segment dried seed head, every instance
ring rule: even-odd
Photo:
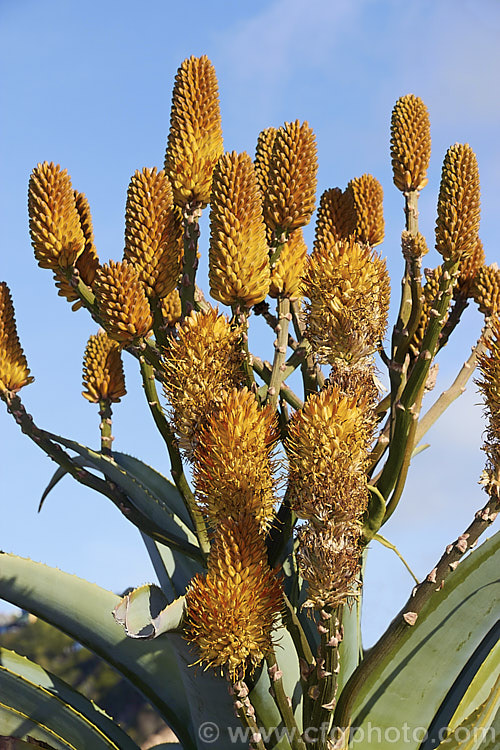
[[[273,475],[274,463],[272,456],[279,434],[275,414],[272,408],[260,408],[253,393],[246,388],[239,390],[234,388],[220,394],[212,412],[198,434],[198,440],[194,453],[194,480],[197,497],[213,528],[228,518],[235,518],[242,513],[253,515],[264,530],[268,528],[274,516],[275,491],[276,481]]]
[[[38,165],[32,172],[29,183],[28,204],[30,231],[32,243],[39,266],[55,271],[67,269],[74,265],[85,246],[85,240],[70,178],[66,170],[61,170],[59,166],[52,163],[45,162]]]
[[[365,174],[350,181],[347,190],[351,192],[356,218],[354,233],[358,241],[373,247],[383,242],[385,230],[383,211],[383,190],[378,180],[369,174]]]
[[[480,270],[485,265],[485,257],[483,245],[481,240],[478,237],[476,244],[471,254],[462,259],[459,266],[459,274],[457,282],[454,288],[454,298],[461,297],[466,299],[473,296],[473,289],[475,285],[476,279]]]
[[[112,260],[97,270],[94,285],[94,289],[100,317],[108,335],[114,340],[126,345],[131,343],[148,334],[152,327],[152,319],[148,302],[144,289],[133,266],[126,261],[116,262]]]
[[[409,94],[398,99],[392,112],[391,127],[391,156],[394,178],[394,183],[398,189],[404,192],[420,190],[429,182],[426,175],[430,160],[431,146],[429,114],[427,108],[419,97]]]
[[[317,234],[313,253],[310,257],[303,287],[309,301],[306,305],[306,335],[322,360],[332,362],[337,358],[356,361],[374,351],[386,328],[390,292],[389,279],[384,261],[370,248],[355,241],[353,237],[331,244],[324,242],[321,236]]]
[[[280,296],[295,299],[301,296],[302,278],[306,269],[307,253],[307,246],[304,240],[301,228],[297,229],[290,234],[286,243],[282,249],[278,260],[271,271],[271,283],[269,291],[269,295],[274,298]]]
[[[346,239],[355,232],[356,224],[356,214],[354,204],[353,191],[349,189],[343,191],[337,187],[325,191],[321,197],[316,220],[316,237],[314,246],[318,245],[331,245],[337,241]]]
[[[164,383],[165,393],[172,406],[174,428],[182,448],[190,459],[197,440],[197,434],[217,398],[221,392],[241,385],[243,381],[242,356],[239,341],[241,333],[238,329],[232,329],[224,315],[218,315],[217,310],[210,309],[206,312],[191,313],[184,321],[179,330],[177,340],[172,340],[164,355],[164,366],[166,377]]]
[[[87,286],[91,288],[94,280],[96,271],[99,266],[99,261],[94,243],[92,222],[89,204],[85,195],[77,191],[74,191],[75,203],[79,215],[81,228],[84,236],[85,244],[83,251],[79,256],[75,265],[81,279]],[[73,302],[72,309],[77,310],[81,308],[83,304],[74,288],[60,269],[56,268],[54,272],[55,283],[59,290],[58,294],[66,298],[69,302]]]
[[[171,185],[164,171],[157,172],[156,168],[151,169],[145,168],[141,172],[136,171],[131,179],[127,197],[124,259],[134,266],[144,287],[148,297],[163,298],[169,294],[176,288],[181,270],[182,244],[182,218],[179,211],[174,205]]]
[[[0,282],[0,391],[8,390],[16,392],[34,380],[30,373],[25,356],[18,337],[15,319],[15,313],[9,288],[5,282]]]
[[[404,230],[401,237],[403,258],[409,263],[419,261],[428,251],[427,244],[425,238],[421,233],[413,234],[408,231]]]
[[[297,554],[301,576],[308,582],[307,599],[304,606],[322,610],[325,606],[332,607],[347,603],[348,598],[356,596],[356,591],[359,586],[359,577],[362,548],[360,527],[354,524],[329,522],[320,528],[308,523],[301,528],[298,537],[299,546]]]
[[[253,163],[248,154],[232,152],[222,155],[214,170],[210,213],[211,234],[210,239],[209,266],[210,292],[213,298],[227,305],[240,304],[248,308],[265,299],[269,289],[270,273],[265,227],[262,215],[261,196]]]
[[[172,184],[174,200],[177,205],[183,206],[190,202],[198,202],[206,206],[210,199],[213,168],[223,152],[223,145],[217,80],[215,70],[209,59],[205,56],[198,58],[192,56],[184,61],[177,72],[173,91],[171,113],[170,129],[165,158],[165,170]]]
[[[495,263],[487,266],[483,264],[477,271],[471,290],[472,297],[477,304],[481,313],[487,317],[497,314],[500,310],[500,270],[497,264]]]
[[[300,518],[315,518],[321,522],[333,518],[340,520],[355,520],[365,511],[368,498],[366,486],[365,466],[368,445],[373,423],[369,413],[371,396],[362,392],[347,396],[342,393],[338,387],[330,385],[317,394],[311,394],[301,411],[296,412],[289,423],[289,433],[285,443],[289,465],[289,484],[292,505]]]
[[[233,682],[240,678],[245,669],[253,670],[272,649],[272,634],[283,606],[282,587],[276,571],[269,567],[264,537],[259,531],[259,524],[252,516],[243,516],[238,519],[227,519],[218,526],[208,559],[208,574],[204,577],[197,575],[192,581],[186,595],[187,612],[185,638],[196,645],[200,655],[199,661],[210,667],[218,668],[227,672]]]
[[[174,289],[171,293],[162,299],[161,310],[165,325],[166,325],[172,328],[180,321],[182,314],[181,302],[179,293],[177,289]]]
[[[269,170],[268,187],[264,202],[265,223],[279,235],[283,230],[288,232],[306,225],[310,220],[315,207],[315,196],[317,181],[317,163],[316,142],[314,134],[307,122],[302,123],[285,123],[276,133]]]
[[[83,385],[85,389],[81,394],[89,401],[96,403],[104,399],[114,403],[119,402],[122,396],[126,394],[125,382],[120,347],[117,342],[109,338],[105,331],[101,330],[97,334],[90,336],[85,350],[83,364]]]
[[[448,149],[443,164],[438,204],[436,228],[436,248],[445,260],[462,260],[473,253],[477,245],[480,216],[480,192],[479,175],[476,156],[468,144],[456,144]]]
[[[486,469],[486,476],[490,481],[484,481],[487,489],[492,478],[496,476],[500,465],[500,320],[496,314],[490,321],[491,329],[491,336],[485,340],[485,351],[478,358],[478,364],[481,378],[476,380],[485,402],[487,421],[486,439],[484,449],[488,457],[488,463]]]

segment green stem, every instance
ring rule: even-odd
[[[296,410],[300,410],[303,406],[303,402],[283,381],[280,385],[279,395],[291,406]],[[252,357],[252,365],[253,369],[264,381],[268,385],[270,384],[272,371],[271,366],[267,363],[264,362],[259,358],[254,355]],[[266,393],[263,394],[264,400],[268,390],[266,386],[263,386]]]
[[[271,687],[270,691],[278,709],[282,720],[287,730],[287,737],[292,749],[293,750],[306,750],[306,746],[300,734],[294,715],[290,700],[286,694],[283,685],[282,674],[278,666],[274,649],[272,649],[266,656],[266,660]]]
[[[277,337],[274,343],[275,350],[272,369],[271,376],[268,388],[267,402],[276,409],[279,397],[281,385],[283,381],[283,371],[285,367],[288,337],[288,330],[290,318],[290,300],[287,298],[279,297],[277,306],[278,314],[278,323],[275,329]]]
[[[101,418],[100,426],[101,440],[101,454],[110,456],[112,452],[111,447],[113,441],[112,430],[112,411],[110,399],[101,399],[99,402],[99,414]]]
[[[202,552],[207,555],[210,547],[206,525],[202,514],[197,506],[196,501],[185,476],[181,457],[177,441],[171,428],[163,413],[158,396],[155,383],[155,378],[152,366],[141,357],[140,364],[144,390],[150,410],[156,425],[166,445],[170,457],[172,478],[184,501],[191,518]]]
[[[249,310],[241,310],[240,305],[234,305],[232,309],[233,313],[232,322],[233,326],[239,326],[241,330],[240,345],[243,355],[243,367],[245,374],[246,386],[256,393],[257,389],[253,372],[253,355],[250,353],[248,345],[248,331],[249,327],[248,320]]]
[[[340,696],[334,717],[335,727],[346,727],[352,719],[352,710],[357,696],[365,681],[377,666],[397,650],[400,639],[407,634],[408,630],[415,622],[424,605],[433,600],[437,601],[442,597],[447,596],[444,584],[448,577],[453,573],[464,554],[474,546],[480,536],[491,524],[500,510],[500,503],[497,497],[491,497],[483,508],[476,513],[474,519],[467,529],[452,544],[448,545],[436,566],[422,582],[415,587],[406,603],[379,640],[369,651],[359,666],[351,676]]]
[[[236,713],[244,727],[245,727],[251,732],[250,741],[250,748],[257,750],[266,750],[256,719],[255,710],[249,699],[249,688],[243,680],[238,680],[237,682],[233,682],[229,692],[233,699]]]
[[[314,747],[320,750],[328,750],[328,733],[321,731],[324,726],[330,726],[336,701],[337,685],[340,668],[339,644],[342,639],[341,621],[342,617],[342,604],[333,610],[321,610],[321,621],[318,627],[321,633],[321,641],[318,651],[317,666],[316,670],[318,679],[316,700],[314,700],[310,726],[318,730],[317,741]]]
[[[446,261],[443,264],[443,271],[438,294],[431,312],[429,324],[423,342],[421,352],[415,363],[399,399],[395,404],[394,427],[387,461],[378,480],[377,485],[383,497],[387,498],[397,482],[404,461],[407,454],[406,447],[410,431],[415,422],[415,412],[422,396],[431,363],[436,350],[439,336],[452,294],[454,278],[457,272],[458,262]]]
[[[180,294],[182,310],[182,318],[188,316],[196,307],[196,283],[195,283],[198,264],[198,242],[200,234],[199,221],[202,211],[201,206],[199,202],[194,201],[185,205],[183,212],[183,240],[184,254],[182,276],[180,287]]]
[[[302,363],[301,369],[304,391],[304,400],[311,393],[316,393],[319,385],[321,389],[324,385],[325,379],[320,367],[315,362],[314,355],[310,346],[306,358]],[[307,341],[305,338],[305,325],[301,313],[300,300],[295,300],[291,303],[292,313],[292,320],[296,336],[301,343]]]

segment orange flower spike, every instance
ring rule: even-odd
[[[152,327],[152,319],[148,302],[144,289],[133,266],[126,262],[116,262],[111,260],[108,265],[106,264],[99,268],[96,274],[94,289],[100,317],[108,335],[116,341],[125,345],[130,344],[147,335]]]
[[[67,170],[61,170],[59,166],[52,163],[45,162],[37,165],[30,176],[28,195],[28,208],[30,220],[30,232],[36,260],[41,267],[55,271],[67,269],[74,265],[85,246],[85,240],[76,203],[75,196]]]
[[[0,282],[0,391],[6,390],[16,392],[34,380],[30,373],[25,356],[18,337],[15,319],[15,313],[9,288],[5,282]]]
[[[391,123],[391,156],[395,186],[403,192],[420,191],[427,184],[428,180],[426,175],[430,160],[431,146],[429,113],[425,105],[419,97],[410,94],[399,98],[393,109]]]
[[[269,407],[261,409],[252,393],[246,387],[241,390],[235,388],[220,395],[198,436],[198,440],[194,452],[194,480],[197,498],[201,504],[213,527],[230,517],[234,518],[243,512],[255,516],[263,529],[268,529],[274,516],[276,478],[272,477],[275,464],[272,457],[279,434],[274,410]]]
[[[105,331],[101,330],[95,335],[90,336],[85,350],[83,364],[83,385],[85,389],[81,394],[89,401],[96,403],[104,399],[116,404],[126,393],[125,382],[120,347],[115,341],[109,338]]]
[[[304,240],[301,228],[297,229],[290,234],[287,241],[282,250],[278,260],[271,271],[271,283],[269,291],[269,295],[274,298],[280,296],[292,299],[296,299],[302,296],[302,278],[306,270],[307,254],[307,246]]]
[[[297,121],[286,124],[277,130],[272,153],[268,181],[268,188],[264,203],[265,223],[276,232],[290,232],[307,224],[310,220],[315,207],[315,197],[317,182],[317,152],[315,136],[307,122],[301,123]]]
[[[192,581],[186,595],[187,614],[184,638],[194,643],[200,654],[199,661],[210,667],[227,672],[233,683],[247,667],[251,672],[272,649],[272,634],[283,606],[282,584],[267,562],[267,552],[263,535],[259,531],[258,522],[253,517],[244,515],[236,519],[227,519],[218,526],[208,559],[208,572],[206,576],[197,575]]]
[[[177,286],[181,269],[182,241],[182,226],[178,212],[174,205],[171,185],[164,171],[157,172],[156,168],[151,169],[145,168],[133,175],[129,185],[127,199],[124,259],[134,266],[148,296],[160,299],[171,293]]]
[[[247,309],[265,299],[269,289],[270,275],[268,249],[265,227],[262,214],[261,196],[253,163],[248,154],[232,152],[221,157],[214,171],[210,215],[210,241],[209,264],[210,293],[214,299],[227,305],[241,305]]]
[[[383,213],[383,190],[378,180],[369,174],[365,174],[350,181],[347,190],[351,192],[353,200],[356,219],[354,233],[358,241],[373,247],[383,242],[385,230],[385,225]]]
[[[462,261],[473,253],[477,247],[480,217],[480,190],[478,166],[476,156],[468,144],[456,144],[448,149],[443,164],[438,204],[436,228],[436,248],[445,260]]]
[[[217,79],[214,67],[206,55],[199,58],[193,56],[183,61],[177,72],[173,91],[171,113],[170,129],[165,158],[165,170],[172,185],[174,200],[177,205],[184,206],[188,203],[196,202],[204,206],[210,201],[213,168],[223,152],[223,144]]]

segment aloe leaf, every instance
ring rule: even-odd
[[[454,727],[447,738],[437,746],[439,750],[478,750],[485,747],[485,743],[497,740],[495,727],[492,725],[500,709],[500,675],[499,675],[487,699],[458,726]]]
[[[181,495],[175,485],[159,472],[133,456],[123,453],[113,451],[113,458],[122,468],[132,475],[174,513],[181,518],[184,523],[193,531],[192,521]]]
[[[118,596],[95,585],[54,568],[6,553],[0,553],[0,597],[23,609],[31,612],[57,627],[96,653],[121,672],[157,709],[179,738],[185,750],[194,750],[196,745],[192,738],[195,734],[177,660],[175,636],[168,634],[162,638],[149,641],[128,639],[122,629],[113,619],[112,612],[120,600]]]
[[[173,549],[159,542],[154,542],[157,555],[162,566],[163,566],[167,576],[171,583],[175,592],[170,598],[171,602],[177,597],[185,594],[189,583],[194,576],[205,572],[205,568],[200,561],[183,554],[180,550]],[[150,559],[156,558],[156,554],[150,550]]]
[[[185,600],[183,596],[170,603],[161,589],[152,584],[147,584],[134,590],[122,598],[113,611],[113,615],[116,621],[123,626],[127,635],[132,638],[141,638],[148,639],[155,638],[163,633],[180,630],[185,610]]]
[[[87,460],[92,467],[102,472],[109,481],[113,482],[122,489],[131,502],[133,510],[139,514],[138,518],[131,516],[131,520],[144,531],[155,538],[162,536],[161,531],[165,532],[164,538],[159,540],[169,545],[174,544],[193,556],[198,558],[198,540],[191,528],[158,497],[135,477],[119,465],[112,456],[106,456],[74,441],[50,433],[46,433],[54,440],[74,451]]]
[[[448,691],[442,703],[439,707],[429,728],[428,735],[425,741],[422,745],[421,750],[434,750],[446,729],[452,730],[465,721],[470,714],[487,699],[497,676],[500,672],[500,661],[499,626],[497,621],[477,647]]]
[[[40,742],[31,737],[26,741],[11,736],[7,737],[0,734],[0,750],[33,750],[33,746],[45,748],[45,750],[55,750],[54,745],[49,745],[45,742]]]
[[[381,732],[381,741],[375,736],[369,746],[383,748],[387,746],[384,732],[400,731],[398,748],[417,750],[422,742],[422,727],[427,729],[432,723],[437,707],[441,706],[451,686],[457,679],[463,668],[500,616],[500,582],[498,575],[500,560],[500,532],[466,557],[447,581],[439,597],[432,597],[423,608],[416,622],[398,642],[386,651],[382,659],[367,676],[356,697],[352,717],[352,727],[359,728],[357,737],[353,737],[353,747],[364,747],[360,744],[361,732],[366,737],[371,727]]]
[[[74,747],[91,747],[96,750],[138,750],[138,746],[98,707],[58,678],[27,659],[5,649],[0,649],[0,689],[1,703],[61,736]],[[24,719],[20,719],[17,729],[10,727],[8,731],[22,739],[30,735]],[[0,722],[0,732],[4,733],[5,729]]]
[[[302,691],[300,680],[299,664],[292,638],[286,628],[280,627],[276,632],[274,639],[277,643],[276,656],[279,668],[283,673],[283,684],[286,695],[291,699],[295,717],[300,730],[302,726]],[[250,699],[256,710],[259,720],[267,729],[283,727],[281,717],[277,707],[269,692],[271,686],[267,670],[264,665],[250,692]],[[274,744],[270,740],[264,744],[271,750],[288,750],[290,744],[286,736],[281,736]]]

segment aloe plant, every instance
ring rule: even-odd
[[[418,197],[426,185],[430,151],[429,117],[422,100],[410,94],[397,101],[391,120],[391,152],[395,186],[403,193],[406,222],[402,235],[403,277],[401,302],[388,347],[384,349],[390,288],[385,262],[375,249],[385,238],[381,187],[369,174],[322,193],[317,213],[314,246],[309,255],[302,231],[315,210],[317,160],[314,134],[307,123],[289,123],[260,133],[255,157],[223,151],[216,74],[208,58],[191,58],[183,62],[176,76],[164,169],[136,171],[127,195],[124,260],[101,265],[95,248],[88,202],[58,165],[43,163],[34,168],[29,185],[30,233],[39,266],[52,270],[59,291],[76,309],[85,308],[102,330],[90,336],[84,357],[84,397],[99,408],[100,448],[91,448],[37,426],[18,394],[32,379],[16,330],[12,300],[6,283],[0,284],[0,395],[19,426],[58,466],[40,504],[65,474],[107,497],[139,529],[159,582],[142,586],[122,597],[39,562],[0,552],[0,597],[50,622],[107,660],[137,687],[173,729],[184,749],[245,747],[286,750],[381,747],[494,749],[500,727],[498,533],[474,548],[499,511],[500,270],[485,264],[479,232],[479,176],[472,148],[456,143],[445,155],[437,212],[436,246],[443,263],[422,278],[422,258],[428,248],[418,226]],[[364,572],[370,543],[381,542],[401,555],[380,531],[402,499],[409,466],[429,428],[463,389],[478,362],[488,418],[483,507],[471,507],[471,524],[451,541],[424,581],[416,581],[407,602],[372,649],[363,651],[360,625]],[[0,736],[17,748],[40,742],[51,748],[133,748],[134,742],[94,705],[55,676],[16,654],[0,649]],[[171,480],[139,459],[112,449],[112,405],[127,395],[120,355],[125,351],[138,361],[148,408],[170,455]],[[485,317],[484,331],[454,383],[421,415],[422,395],[435,387],[435,361],[472,297]],[[208,302],[197,284],[201,213],[210,204],[209,283],[211,298],[232,310],[227,317]],[[261,316],[276,335],[271,363],[249,350],[250,313]],[[389,390],[384,396],[375,373],[376,356],[388,370]],[[303,393],[295,393],[286,380],[300,373]]]

